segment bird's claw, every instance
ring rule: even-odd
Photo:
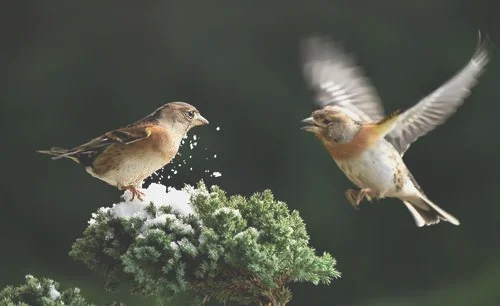
[[[346,191],[345,195],[347,199],[353,207],[354,208],[357,210],[359,209],[359,201],[357,200],[358,196],[358,192],[354,190],[350,189]]]
[[[360,190],[358,196],[360,197],[359,201],[361,202],[365,196],[368,201],[372,201],[373,198],[375,198],[375,196],[371,189],[367,188],[364,188]]]
[[[347,190],[345,194],[346,198],[355,209],[359,209],[359,205],[364,198],[365,198],[369,201],[371,201],[376,198],[376,194],[370,189],[368,188],[364,188],[358,191],[351,189]]]
[[[136,196],[140,201],[143,201],[142,195],[143,197],[144,195],[145,194],[136,187],[134,186],[128,186],[126,189],[130,191],[132,194],[131,202],[132,201],[135,199]]]

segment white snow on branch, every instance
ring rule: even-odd
[[[144,193],[142,201],[136,198],[132,201],[132,193],[128,190],[124,192],[123,197],[124,201],[113,205],[111,209],[111,216],[118,218],[130,218],[134,217],[145,218],[147,217],[147,213],[145,209],[152,203],[157,207],[167,206],[171,207],[172,211],[182,216],[195,215],[195,212],[190,202],[192,187],[188,186],[180,190],[170,187],[167,189],[164,185],[153,183],[147,188],[141,190]]]
[[[163,235],[167,232],[173,232],[181,236],[194,234],[195,230],[191,224],[188,225],[186,217],[191,216],[197,217],[197,214],[191,202],[191,198],[195,198],[201,195],[208,197],[209,193],[205,188],[198,189],[192,186],[187,185],[180,190],[155,183],[151,183],[147,188],[141,190],[142,194],[142,201],[137,198],[132,199],[132,193],[128,190],[123,193],[121,202],[113,204],[112,207],[103,207],[93,214],[92,218],[89,222],[89,226],[94,226],[103,222],[107,222],[113,219],[126,219],[137,218],[143,220],[142,224],[137,233],[136,240],[146,239],[152,235]],[[185,236],[182,239],[174,241],[170,244],[171,248],[176,252],[188,252],[196,255],[197,249]],[[105,236],[106,240],[114,239],[113,231],[111,229]],[[196,220],[197,224],[202,225],[201,220]],[[170,208],[168,210],[162,209],[166,207]],[[150,207],[152,204],[154,208]]]
[[[248,235],[259,235],[259,231],[253,227],[250,227],[246,229],[245,230],[238,233],[234,236],[234,239],[241,239]]]
[[[50,298],[54,301],[58,299],[61,295],[60,292],[57,291],[54,284],[50,284],[49,289],[49,294]]]
[[[151,219],[149,219],[145,221],[140,231],[144,231],[155,225],[163,225],[167,223],[167,220],[171,222],[171,227],[179,231],[184,234],[190,233],[194,233],[194,231],[191,225],[183,223],[182,221],[178,220],[176,216],[172,214],[164,214]]]
[[[123,201],[112,205],[112,207],[101,207],[97,213],[93,213],[91,218],[88,222],[90,226],[94,225],[101,214],[108,215],[112,218],[122,218],[126,219],[135,218],[139,218],[145,220],[143,231],[156,224],[165,224],[167,219],[174,219],[173,226],[185,233],[189,233],[193,231],[191,226],[181,222],[177,217],[182,217],[190,215],[197,215],[191,203],[191,197],[197,195],[202,191],[188,185],[179,190],[156,183],[152,183],[148,188],[140,190],[144,193],[141,202],[137,197],[132,200],[132,193],[128,190],[122,195]],[[152,219],[147,210],[148,206],[152,203],[157,208],[166,207],[170,207],[172,214],[165,214],[159,211],[157,216]]]
[[[167,205],[171,207],[172,211],[184,216],[191,215],[189,214],[196,215],[190,201],[191,196],[194,189],[188,186],[181,190],[177,190],[174,188],[168,188],[168,192],[164,198],[162,199],[164,204],[162,205]],[[163,185],[156,184],[155,185],[161,186]]]
[[[139,202],[134,204],[134,200],[130,202],[121,202],[113,205],[111,209],[111,216],[115,218],[123,218],[127,219],[135,217],[144,219],[147,218],[147,213],[145,209],[148,206],[146,202],[142,203]]]
[[[236,216],[241,217],[241,214],[239,210],[227,207],[221,207],[223,208],[219,208],[214,211],[214,215],[220,215],[221,213],[228,214],[228,215],[231,214]]]

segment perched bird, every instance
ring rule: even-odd
[[[164,105],[146,117],[135,122],[125,127],[110,131],[99,137],[93,139],[86,143],[71,149],[66,149],[54,147],[49,150],[42,150],[37,152],[54,155],[53,159],[69,158],[82,165],[89,174],[110,184],[121,190],[131,190],[134,199],[136,195],[141,201],[143,193],[139,190],[143,180],[170,162],[177,153],[182,139],[192,127],[208,124],[208,122],[195,107],[187,103],[181,102],[172,102]]]
[[[301,47],[305,79],[315,94],[315,101],[321,108],[313,112],[311,117],[303,120],[305,130],[313,133],[319,138],[341,170],[361,190],[347,190],[346,195],[349,202],[356,208],[365,197],[370,200],[388,197],[400,198],[411,213],[418,227],[434,224],[443,220],[459,226],[459,220],[429,200],[417,183],[402,159],[403,155],[411,143],[426,134],[449,118],[463,102],[481,74],[489,60],[487,39],[483,40],[480,35],[476,51],[465,67],[447,82],[415,105],[404,112],[385,116],[382,106],[375,90],[351,57],[344,52],[340,47],[326,38],[314,37],[305,40]]]

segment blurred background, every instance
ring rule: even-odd
[[[435,89],[465,65],[475,49],[478,29],[490,35],[492,41],[500,45],[500,11],[496,0],[350,1],[201,1],[9,1],[0,9],[1,124],[4,135],[1,147],[0,286],[21,284],[26,274],[51,277],[67,286],[79,286],[86,297],[99,304],[119,299],[129,305],[150,305],[154,301],[130,296],[124,288],[116,294],[105,293],[101,277],[67,255],[73,242],[82,234],[92,213],[119,200],[120,191],[91,177],[70,160],[53,161],[34,152],[54,145],[71,147],[140,118],[169,101],[185,101],[195,105],[212,124],[193,130],[199,144],[192,150],[185,144],[173,165],[187,161],[172,178],[172,164],[164,169],[164,184],[178,187],[204,179],[206,183],[220,185],[229,193],[247,195],[270,188],[279,200],[287,202],[290,208],[299,210],[307,225],[312,244],[319,252],[328,251],[336,257],[342,277],[329,286],[293,285],[294,297],[290,305],[500,305],[500,251],[499,158],[500,64],[494,51],[492,62],[467,101],[447,123],[413,145],[404,158],[430,199],[459,218],[463,225],[456,227],[448,223],[417,229],[409,212],[399,201],[387,199],[353,210],[344,197],[345,190],[352,187],[316,138],[300,130],[301,122],[314,109],[311,93],[304,84],[298,58],[298,41],[312,34],[325,34],[342,43],[356,58],[378,90],[387,111],[407,108]],[[211,177],[213,170],[223,173],[221,177]]]

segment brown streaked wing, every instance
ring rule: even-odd
[[[95,151],[99,151],[108,146],[114,143],[128,144],[150,137],[151,133],[148,125],[138,125],[138,126],[134,126],[117,129],[106,133],[99,137],[95,138],[84,144],[72,149],[68,151],[68,155],[79,153]]]
[[[119,129],[111,131],[103,135],[105,135],[110,140],[114,142],[120,142],[118,143],[128,144],[147,138],[151,135],[151,132],[148,125],[139,125],[137,126],[133,126]]]

